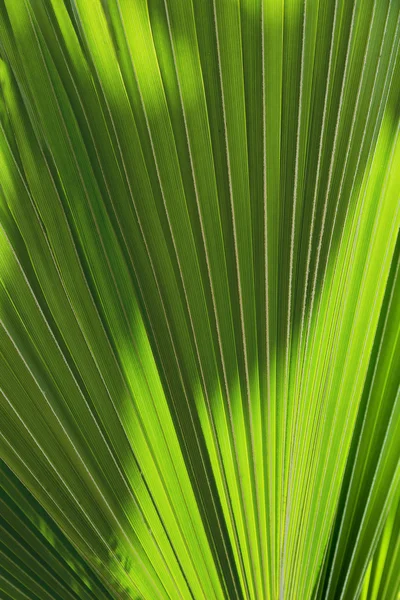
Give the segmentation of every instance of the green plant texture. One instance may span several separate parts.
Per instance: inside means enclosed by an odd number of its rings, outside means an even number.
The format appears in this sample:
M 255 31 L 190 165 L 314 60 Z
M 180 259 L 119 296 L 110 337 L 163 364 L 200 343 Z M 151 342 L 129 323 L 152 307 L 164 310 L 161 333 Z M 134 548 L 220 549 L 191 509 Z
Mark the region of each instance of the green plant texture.
M 0 0 L 0 600 L 400 600 L 400 0 Z

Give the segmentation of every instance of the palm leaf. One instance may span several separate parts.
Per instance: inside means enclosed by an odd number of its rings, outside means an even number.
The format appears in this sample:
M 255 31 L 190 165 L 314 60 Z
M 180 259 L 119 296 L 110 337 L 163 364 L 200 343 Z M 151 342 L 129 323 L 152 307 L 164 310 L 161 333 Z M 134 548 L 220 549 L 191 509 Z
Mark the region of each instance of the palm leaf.
M 0 597 L 7 599 L 286 599 L 396 599 L 399 593 L 400 393 L 399 200 L 400 178 L 400 4 L 398 0 L 202 0 L 0 0 L 0 440 L 1 480 Z

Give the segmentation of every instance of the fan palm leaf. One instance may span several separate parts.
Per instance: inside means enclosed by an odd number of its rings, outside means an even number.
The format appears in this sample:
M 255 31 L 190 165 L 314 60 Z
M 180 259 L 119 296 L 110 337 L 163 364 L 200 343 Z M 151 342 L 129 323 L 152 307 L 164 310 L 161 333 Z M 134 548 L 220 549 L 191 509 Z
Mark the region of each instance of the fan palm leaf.
M 0 597 L 7 599 L 271 599 L 398 599 L 400 475 L 400 325 L 399 246 L 400 202 L 400 0 L 21 0 L 0 0 L 0 442 L 1 478 Z

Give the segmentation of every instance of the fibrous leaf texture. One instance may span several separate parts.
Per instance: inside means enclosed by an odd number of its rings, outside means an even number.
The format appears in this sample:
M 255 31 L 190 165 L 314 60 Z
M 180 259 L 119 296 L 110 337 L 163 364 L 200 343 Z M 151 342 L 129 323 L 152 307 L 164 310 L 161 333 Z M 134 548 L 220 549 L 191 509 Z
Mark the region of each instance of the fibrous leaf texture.
M 398 600 L 400 590 L 400 240 L 400 0 L 0 0 L 0 599 L 9 600 Z

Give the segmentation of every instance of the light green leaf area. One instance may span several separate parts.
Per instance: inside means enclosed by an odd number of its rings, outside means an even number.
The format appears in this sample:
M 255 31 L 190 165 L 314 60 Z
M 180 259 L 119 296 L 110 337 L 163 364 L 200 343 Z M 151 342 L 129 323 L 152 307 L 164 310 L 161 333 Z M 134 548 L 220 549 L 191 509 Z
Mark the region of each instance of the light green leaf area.
M 400 587 L 400 0 L 0 0 L 0 598 L 6 600 L 399 600 Z

